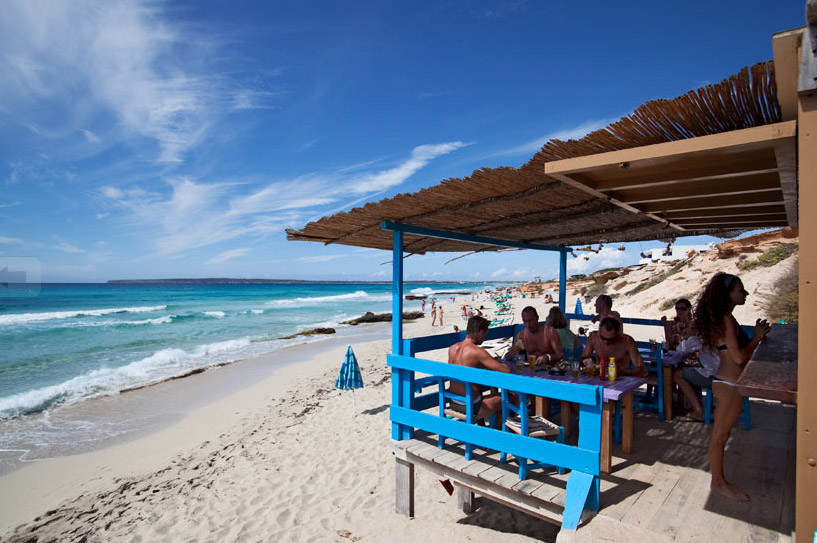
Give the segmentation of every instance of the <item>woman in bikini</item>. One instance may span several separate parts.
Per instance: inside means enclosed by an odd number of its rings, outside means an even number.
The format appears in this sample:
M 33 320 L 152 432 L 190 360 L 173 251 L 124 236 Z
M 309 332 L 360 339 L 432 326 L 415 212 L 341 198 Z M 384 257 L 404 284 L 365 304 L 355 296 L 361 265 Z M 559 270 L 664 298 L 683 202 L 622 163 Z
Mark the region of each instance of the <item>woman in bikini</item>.
M 758 319 L 754 328 L 754 336 L 742 347 L 739 341 L 740 328 L 732 313 L 736 306 L 745 304 L 748 293 L 739 277 L 725 273 L 717 273 L 709 282 L 698 300 L 694 316 L 694 328 L 700 336 L 703 348 L 716 351 L 720 359 L 720 364 L 712 384 L 712 389 L 717 402 L 708 448 L 711 473 L 711 490 L 734 500 L 745 502 L 750 500 L 748 495 L 730 485 L 724 478 L 723 463 L 725 445 L 742 409 L 742 398 L 735 385 L 743 369 L 754 351 L 770 330 L 770 324 L 765 320 Z

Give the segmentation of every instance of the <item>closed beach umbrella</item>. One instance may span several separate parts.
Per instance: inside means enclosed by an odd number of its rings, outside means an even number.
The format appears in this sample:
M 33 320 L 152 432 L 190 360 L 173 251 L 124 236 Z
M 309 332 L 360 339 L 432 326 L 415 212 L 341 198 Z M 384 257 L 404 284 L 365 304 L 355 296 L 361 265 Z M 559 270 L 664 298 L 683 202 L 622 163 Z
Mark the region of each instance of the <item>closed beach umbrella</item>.
M 580 299 L 581 298 L 577 298 L 574 313 L 579 315 L 583 315 L 582 305 Z
M 358 363 L 355 355 L 351 346 L 348 346 L 344 361 L 342 365 L 334 386 L 342 390 L 353 390 L 353 409 L 356 413 L 356 407 L 354 397 L 354 389 L 363 388 L 363 383 Z

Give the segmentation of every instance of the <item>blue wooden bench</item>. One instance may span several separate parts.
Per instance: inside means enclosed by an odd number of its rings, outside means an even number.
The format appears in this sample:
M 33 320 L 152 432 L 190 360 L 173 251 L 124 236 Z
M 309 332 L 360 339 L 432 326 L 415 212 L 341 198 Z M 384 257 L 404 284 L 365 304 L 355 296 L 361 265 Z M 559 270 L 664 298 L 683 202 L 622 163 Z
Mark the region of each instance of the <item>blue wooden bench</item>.
M 388 355 L 388 364 L 392 369 L 392 401 L 390 412 L 393 439 L 398 442 L 412 439 L 418 430 L 457 440 L 470 446 L 492 450 L 570 471 L 565 490 L 564 508 L 561 519 L 563 529 L 576 529 L 584 511 L 598 511 L 602 412 L 602 387 L 526 378 L 521 376 L 471 368 L 402 355 Z M 577 445 L 569 445 L 506 432 L 498 429 L 455 421 L 440 415 L 440 386 L 451 379 L 465 384 L 468 391 L 471 384 L 502 389 L 513 393 L 548 397 L 577 404 L 579 408 L 579 435 Z M 413 474 L 413 465 L 397 457 L 397 511 L 407 513 L 413 510 Z M 458 339 L 458 334 L 447 334 L 448 340 L 440 340 L 441 336 L 412 340 L 411 350 L 439 349 Z M 418 395 L 416 391 L 433 385 L 439 387 L 435 391 Z M 415 373 L 423 373 L 425 377 L 415 379 Z M 410 508 L 399 504 L 411 504 Z

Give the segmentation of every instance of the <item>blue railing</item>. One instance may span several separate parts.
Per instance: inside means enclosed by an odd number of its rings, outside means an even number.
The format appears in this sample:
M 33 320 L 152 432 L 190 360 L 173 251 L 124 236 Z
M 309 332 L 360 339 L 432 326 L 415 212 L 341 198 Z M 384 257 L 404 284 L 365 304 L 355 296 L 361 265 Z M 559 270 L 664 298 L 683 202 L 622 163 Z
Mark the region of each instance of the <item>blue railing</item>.
M 477 446 L 571 470 L 566 489 L 563 528 L 576 529 L 583 509 L 598 510 L 602 412 L 602 387 L 543 380 L 443 363 L 409 356 L 391 354 L 387 358 L 393 373 L 393 393 L 390 411 L 393 438 L 398 441 L 412 438 L 416 429 L 459 441 L 471 446 Z M 577 404 L 579 408 L 579 432 L 577 445 L 569 445 L 505 432 L 501 430 L 457 421 L 440 416 L 439 391 L 417 396 L 416 391 L 435 384 L 439 387 L 452 380 L 464 383 L 466 391 L 470 391 L 472 384 L 488 387 L 497 387 L 507 391 L 562 400 Z M 405 352 L 409 353 L 444 348 L 459 340 L 459 333 L 410 340 Z M 508 330 L 496 329 L 496 337 L 505 337 L 513 333 L 512 326 Z M 428 375 L 420 379 L 415 379 L 416 372 Z

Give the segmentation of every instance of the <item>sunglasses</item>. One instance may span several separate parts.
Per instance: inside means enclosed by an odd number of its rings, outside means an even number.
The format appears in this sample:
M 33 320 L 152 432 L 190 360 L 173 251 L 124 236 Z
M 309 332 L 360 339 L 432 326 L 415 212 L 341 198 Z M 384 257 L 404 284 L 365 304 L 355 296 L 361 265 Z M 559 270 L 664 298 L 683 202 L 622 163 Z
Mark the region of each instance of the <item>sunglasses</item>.
M 606 337 L 599 335 L 600 339 L 604 342 L 611 342 L 615 340 L 615 336 L 613 337 Z
M 684 306 L 676 306 L 675 309 L 677 311 L 687 311 L 690 309 Z

